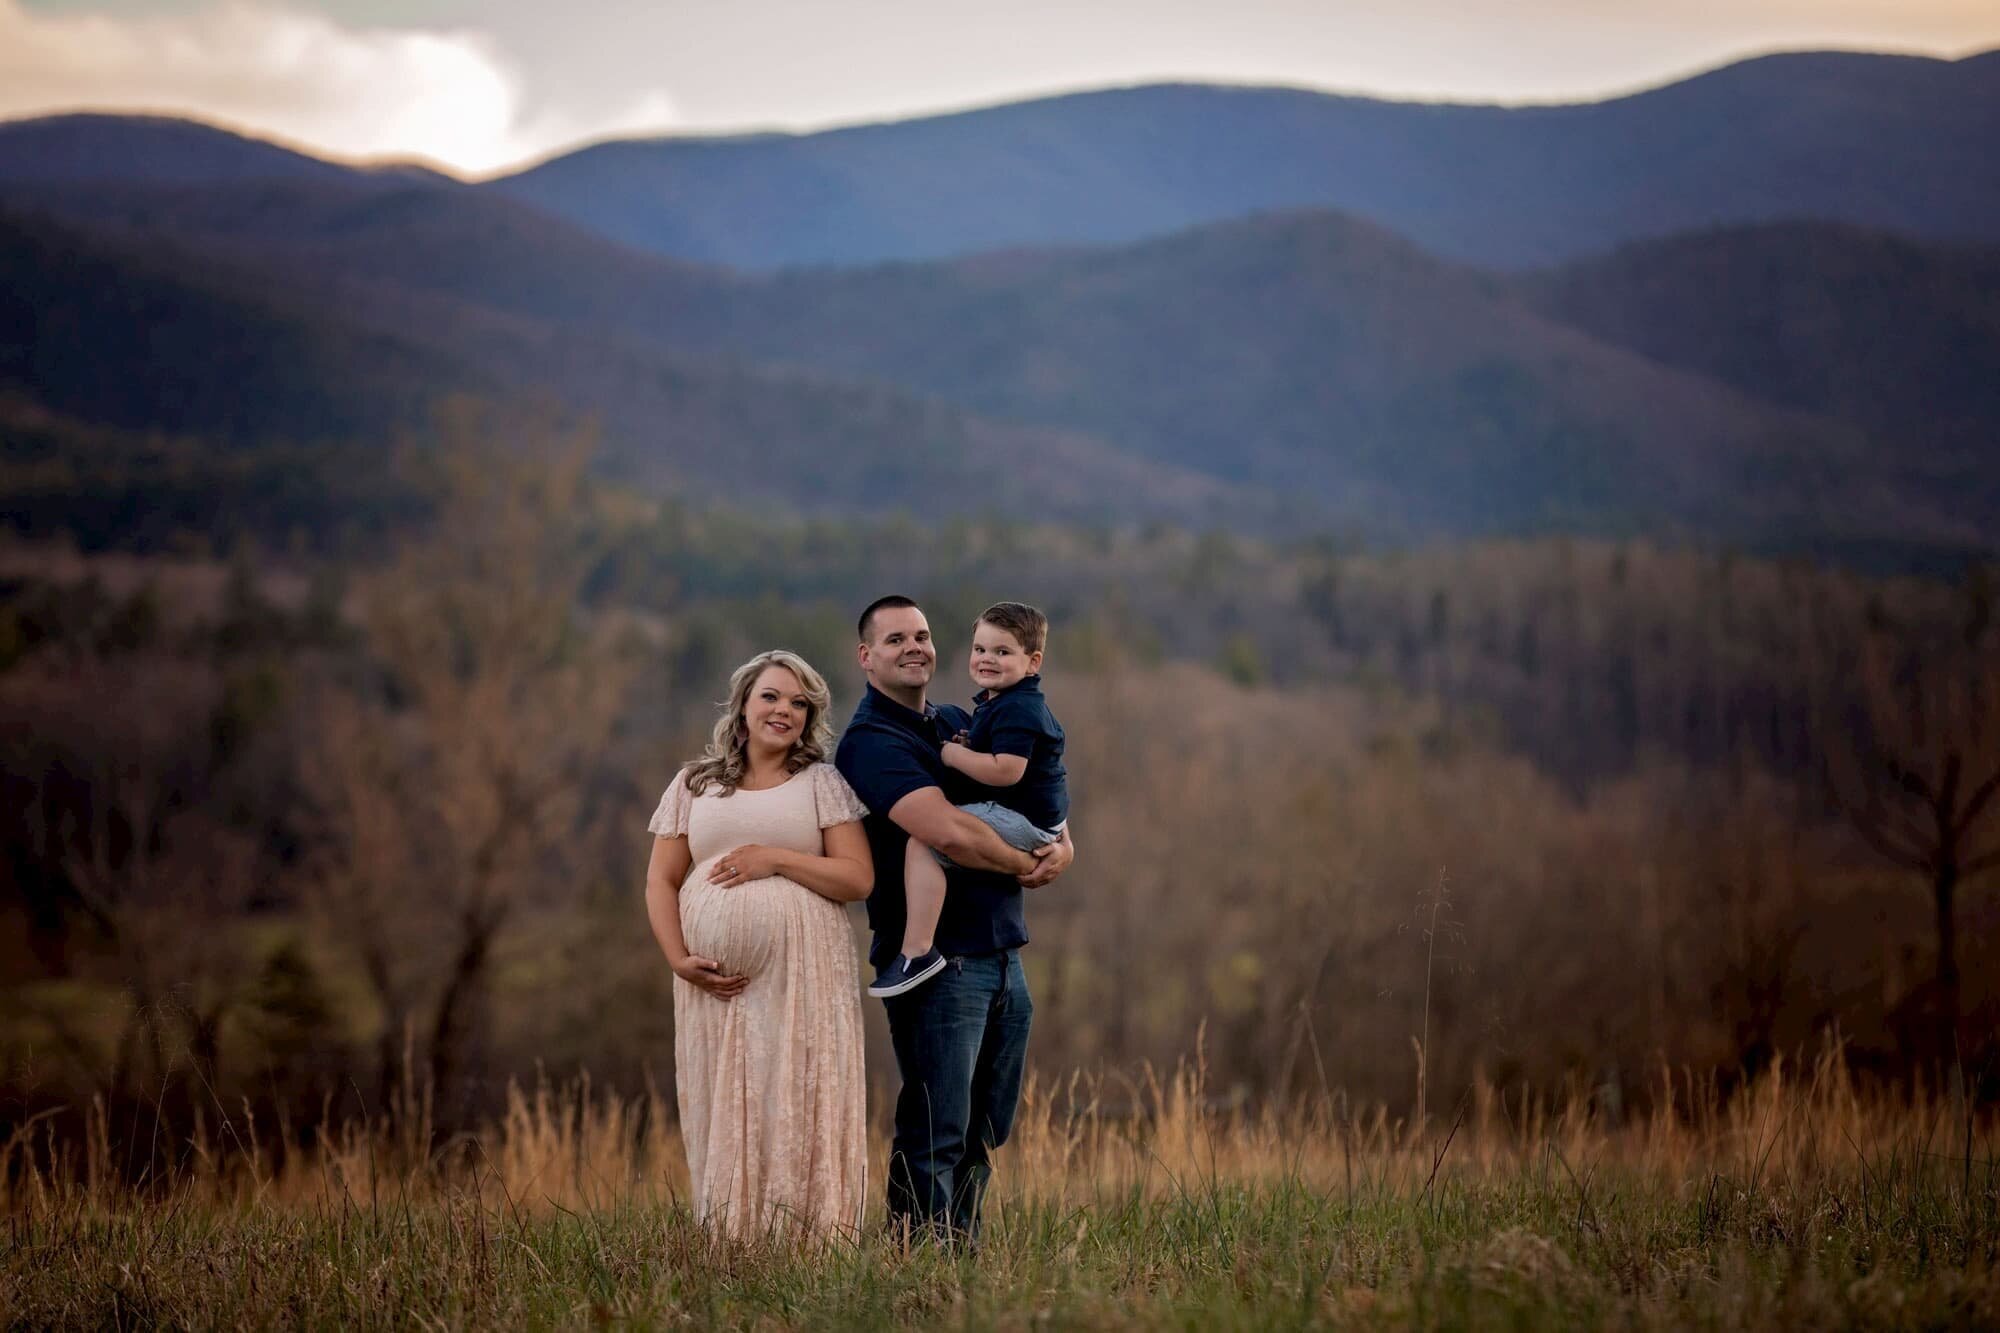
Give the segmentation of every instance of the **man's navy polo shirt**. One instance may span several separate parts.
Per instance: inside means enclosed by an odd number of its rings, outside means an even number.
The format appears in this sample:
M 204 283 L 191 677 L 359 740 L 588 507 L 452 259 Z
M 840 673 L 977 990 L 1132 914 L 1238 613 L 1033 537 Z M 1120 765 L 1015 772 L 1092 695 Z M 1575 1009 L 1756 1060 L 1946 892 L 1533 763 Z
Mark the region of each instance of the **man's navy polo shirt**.
M 1046 704 L 1037 675 L 1030 675 L 1000 690 L 983 692 L 977 702 L 967 744 L 975 752 L 1021 756 L 1029 761 L 1020 780 L 1008 787 L 979 786 L 977 799 L 989 799 L 1021 814 L 1040 829 L 1054 831 L 1067 819 L 1069 802 L 1062 758 L 1065 734 Z
M 899 954 L 906 915 L 904 864 L 908 836 L 887 814 L 901 798 L 929 786 L 946 792 L 948 771 L 940 758 L 943 742 L 973 722 L 961 707 L 929 705 L 922 714 L 896 703 L 869 685 L 848 724 L 836 750 L 835 766 L 871 812 L 864 822 L 874 862 L 874 888 L 866 902 L 873 939 L 869 957 L 880 968 Z M 947 870 L 947 894 L 935 936 L 936 947 L 947 955 L 982 954 L 1027 943 L 1021 886 L 1009 875 L 953 867 Z

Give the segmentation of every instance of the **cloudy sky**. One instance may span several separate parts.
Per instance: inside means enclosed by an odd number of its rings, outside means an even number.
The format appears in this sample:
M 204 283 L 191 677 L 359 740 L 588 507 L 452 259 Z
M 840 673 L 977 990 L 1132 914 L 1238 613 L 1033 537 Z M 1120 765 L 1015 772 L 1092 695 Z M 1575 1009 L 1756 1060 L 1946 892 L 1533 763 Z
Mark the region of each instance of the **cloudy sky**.
M 570 0 L 0 0 L 0 119 L 84 108 L 185 113 L 343 157 L 418 156 L 471 175 L 492 172 L 596 138 L 630 134 L 812 128 L 978 105 L 1046 92 L 1173 78 L 1284 84 L 1388 96 L 1506 101 L 1587 99 L 1658 83 L 1747 54 L 1822 46 L 1956 56 L 2000 46 L 2000 0 L 1232 0 L 714 0 Z

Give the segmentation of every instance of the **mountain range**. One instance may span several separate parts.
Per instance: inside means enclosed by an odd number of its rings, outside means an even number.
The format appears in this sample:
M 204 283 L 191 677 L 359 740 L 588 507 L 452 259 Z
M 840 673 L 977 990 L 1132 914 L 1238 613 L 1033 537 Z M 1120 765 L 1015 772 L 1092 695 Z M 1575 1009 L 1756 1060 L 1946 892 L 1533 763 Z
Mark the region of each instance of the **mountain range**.
M 1637 240 L 1714 226 L 1805 219 L 1837 221 L 1937 240 L 2000 242 L 2000 181 L 1989 146 L 2000 139 L 2000 50 L 1954 60 L 1844 52 L 1801 52 L 1748 59 L 1651 90 L 1589 104 L 1514 106 L 1398 102 L 1285 88 L 1155 85 L 1072 94 L 971 111 L 812 133 L 642 139 L 593 144 L 479 184 L 641 251 L 752 270 L 937 258 L 1008 248 L 1125 242 L 1263 211 L 1333 209 L 1381 224 L 1436 254 L 1485 267 L 1524 268 L 1561 263 Z M 209 127 L 159 118 L 70 115 L 0 125 L 0 184 L 97 181 L 175 183 L 358 177 L 443 181 L 422 166 L 344 167 Z
M 1958 60 L 1821 52 L 1760 57 L 1632 96 L 1579 105 L 1516 107 L 1403 103 L 1285 89 L 1166 85 L 1077 94 L 952 115 L 811 134 L 606 143 L 564 155 L 486 185 L 643 250 L 749 268 L 920 259 L 1023 246 L 1118 243 L 1265 210 L 1336 209 L 1380 224 L 1443 256 L 1507 269 L 1558 263 L 1634 240 L 1714 225 L 1805 218 L 1841 221 L 1939 239 L 2000 241 L 2000 182 L 1989 146 L 2000 141 L 2000 51 Z
M 0 442 L 71 429 L 76 451 L 162 432 L 226 450 L 370 443 L 419 429 L 439 392 L 537 399 L 602 421 L 607 470 L 643 487 L 834 512 L 997 510 L 1094 521 L 1157 518 L 1275 532 L 1334 527 L 1393 538 L 1555 530 L 1672 536 L 1818 549 L 1991 550 L 2000 504 L 2000 176 L 1966 132 L 2000 116 L 2000 61 L 1806 56 L 1764 59 L 1598 108 L 1420 108 L 1269 90 L 1171 88 L 1088 95 L 828 135 L 600 146 L 482 186 L 399 168 L 350 169 L 192 123 L 79 116 L 0 126 Z M 1494 183 L 1464 159 L 1528 162 L 1561 141 L 1621 143 L 1624 163 L 1517 180 L 1515 211 L 1479 194 Z M 1343 206 L 1270 192 L 1272 163 L 1313 159 Z M 846 162 L 817 211 L 786 207 L 809 163 Z M 674 213 L 632 211 L 596 172 L 625 153 L 624 184 Z M 1372 176 L 1333 150 L 1340 141 L 1404 159 Z M 1846 133 L 1843 189 L 1809 163 Z M 1395 216 L 1371 181 L 1427 198 L 1430 209 Z M 968 205 L 972 186 L 1009 195 L 1020 209 Z M 1753 131 L 1787 97 L 1790 128 Z

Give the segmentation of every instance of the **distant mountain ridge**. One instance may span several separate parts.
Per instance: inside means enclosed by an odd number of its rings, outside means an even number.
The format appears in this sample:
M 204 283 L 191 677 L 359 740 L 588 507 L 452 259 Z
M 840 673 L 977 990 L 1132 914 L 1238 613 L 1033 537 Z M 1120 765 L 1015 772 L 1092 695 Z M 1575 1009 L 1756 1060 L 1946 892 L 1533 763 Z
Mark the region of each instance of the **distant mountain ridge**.
M 47 189 L 37 195 L 130 247 L 166 237 L 191 256 L 221 255 L 332 326 L 410 340 L 462 376 L 540 393 L 605 420 L 615 470 L 649 486 L 732 494 L 759 457 L 782 468 L 771 494 L 809 509 L 1029 507 L 1042 486 L 1063 511 L 1116 517 L 1174 513 L 1268 528 L 1288 502 L 1290 527 L 1335 524 L 1380 535 L 1554 530 L 1703 535 L 1747 542 L 1821 539 L 1975 544 L 2000 504 L 1990 455 L 1905 447 L 1917 417 L 1857 417 L 1849 400 L 1800 400 L 1687 354 L 1674 330 L 1729 322 L 1728 288 L 1671 278 L 1672 300 L 1651 301 L 1654 248 L 1546 274 L 1511 279 L 1439 260 L 1387 231 L 1334 213 L 1273 214 L 1116 248 L 1012 253 L 957 261 L 752 277 L 651 258 L 485 192 L 292 183 Z M 1899 246 L 1937 268 L 1947 289 L 1991 259 L 1815 225 L 1790 242 L 1834 254 Z M 1786 250 L 1785 229 L 1754 229 L 1662 245 L 1659 256 L 1707 246 L 1726 256 Z M 2000 379 L 2000 352 L 1976 342 L 1931 367 L 1937 383 Z M 1780 322 L 1776 349 L 1839 379 L 1838 357 Z M 1625 323 L 1592 321 L 1600 285 Z M 1975 423 L 2000 424 L 1975 395 L 1965 405 Z
M 596 145 L 486 184 L 639 249 L 753 269 L 937 258 L 1018 246 L 1121 243 L 1260 211 L 1327 207 L 1372 220 L 1443 256 L 1503 269 L 1557 263 L 1639 239 L 1721 224 L 1815 217 L 1945 239 L 2000 241 L 2000 174 L 1989 145 L 2000 141 L 2000 61 L 1994 53 L 1955 61 L 1841 52 L 1756 58 L 1636 95 L 1582 105 L 1513 107 L 1400 103 L 1282 89 L 1166 85 L 1070 95 L 950 115 L 794 136 L 613 142 Z
M 933 259 L 1017 247 L 1121 244 L 1257 212 L 1328 208 L 1371 220 L 1442 256 L 1487 267 L 1528 268 L 1560 263 L 1640 240 L 1711 227 L 1791 220 L 1835 221 L 1943 240 L 2000 243 L 2000 174 L 1988 145 L 2000 141 L 2000 50 L 1957 60 L 1813 51 L 1749 59 L 1640 93 L 1593 103 L 1533 106 L 1402 103 L 1281 88 L 1158 85 L 1056 96 L 973 111 L 811 133 L 615 141 L 591 145 L 471 188 L 508 195 L 640 251 L 753 270 Z M 443 179 L 416 167 L 348 168 L 203 126 L 145 118 L 70 116 L 0 125 L 0 182 L 109 180 L 193 183 L 280 179 Z
M 1882 431 L 1928 430 L 1931 441 L 2000 443 L 2000 248 L 1925 246 L 1902 236 L 1825 223 L 1782 223 L 1718 229 L 1640 243 L 1522 281 L 1539 308 L 1599 338 L 1800 410 L 1835 413 Z
M 464 392 L 513 408 L 592 419 L 602 426 L 601 468 L 648 491 L 719 497 L 792 513 L 913 512 L 934 516 L 1034 509 L 1051 518 L 1254 524 L 1309 516 L 1275 494 L 1258 494 L 1188 469 L 1157 466 L 1077 430 L 1002 424 L 885 384 L 861 384 L 679 351 L 605 323 L 551 321 L 461 299 L 444 290 L 368 277 L 365 264 L 277 262 L 273 250 L 123 227 L 101 230 L 0 207 L 0 405 L 23 402 L 38 410 L 0 412 L 0 463 L 10 456 L 23 420 L 65 420 L 117 441 L 118 464 L 150 432 L 240 455 L 315 444 L 379 467 L 397 441 L 428 432 L 440 397 Z M 101 454 L 79 430 L 34 428 L 21 438 L 71 440 L 77 466 Z M 82 509 L 85 496 L 50 495 L 47 502 Z M 494 200 L 559 233 L 565 226 Z M 186 450 L 164 458 L 173 484 Z M 984 461 L 1001 455 L 1012 465 L 995 475 Z
M 486 392 L 496 385 L 411 340 L 330 320 L 259 276 L 228 272 L 186 247 L 156 242 L 144 253 L 101 242 L 50 218 L 0 211 L 0 388 L 14 388 L 55 413 L 122 430 L 200 436 L 232 449 L 280 438 L 301 443 L 341 441 L 387 431 L 444 392 Z
M 1896 448 L 1878 448 L 1851 413 L 1772 400 L 1705 367 L 1672 364 L 1598 335 L 1539 305 L 1519 282 L 1439 260 L 1389 232 L 1341 215 L 1297 212 L 1214 225 L 1126 247 L 782 275 L 687 305 L 688 327 L 676 336 L 766 362 L 804 364 L 841 377 L 894 380 L 1002 419 L 1077 426 L 1149 457 L 1316 499 L 1347 522 L 1389 517 L 1422 531 L 1696 531 L 1748 541 L 1763 533 L 1894 526 L 1868 517 L 1870 492 L 1899 498 L 1878 510 L 1964 540 L 1979 530 L 1971 510 L 1940 494 L 1920 501 L 1902 486 Z M 2000 373 L 2000 356 L 1972 349 L 1940 374 Z
M 0 123 L 0 183 L 72 184 L 98 182 L 181 184 L 258 180 L 335 180 L 362 178 L 447 183 L 451 178 L 410 162 L 364 167 L 331 162 L 279 144 L 196 121 L 166 116 L 73 113 Z

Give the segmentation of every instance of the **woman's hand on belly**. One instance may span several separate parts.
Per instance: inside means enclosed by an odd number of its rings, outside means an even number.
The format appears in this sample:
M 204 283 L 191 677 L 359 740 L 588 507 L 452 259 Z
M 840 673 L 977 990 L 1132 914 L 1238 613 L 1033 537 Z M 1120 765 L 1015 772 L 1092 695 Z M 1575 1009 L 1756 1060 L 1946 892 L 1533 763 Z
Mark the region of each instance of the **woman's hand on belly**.
M 728 887 L 781 874 L 781 863 L 784 853 L 779 849 L 757 844 L 747 844 L 738 847 L 718 858 L 708 875 L 709 882 L 724 887 Z
M 726 1001 L 733 999 L 749 981 L 747 976 L 725 974 L 719 964 L 713 959 L 691 953 L 670 964 L 675 974 L 716 998 Z

